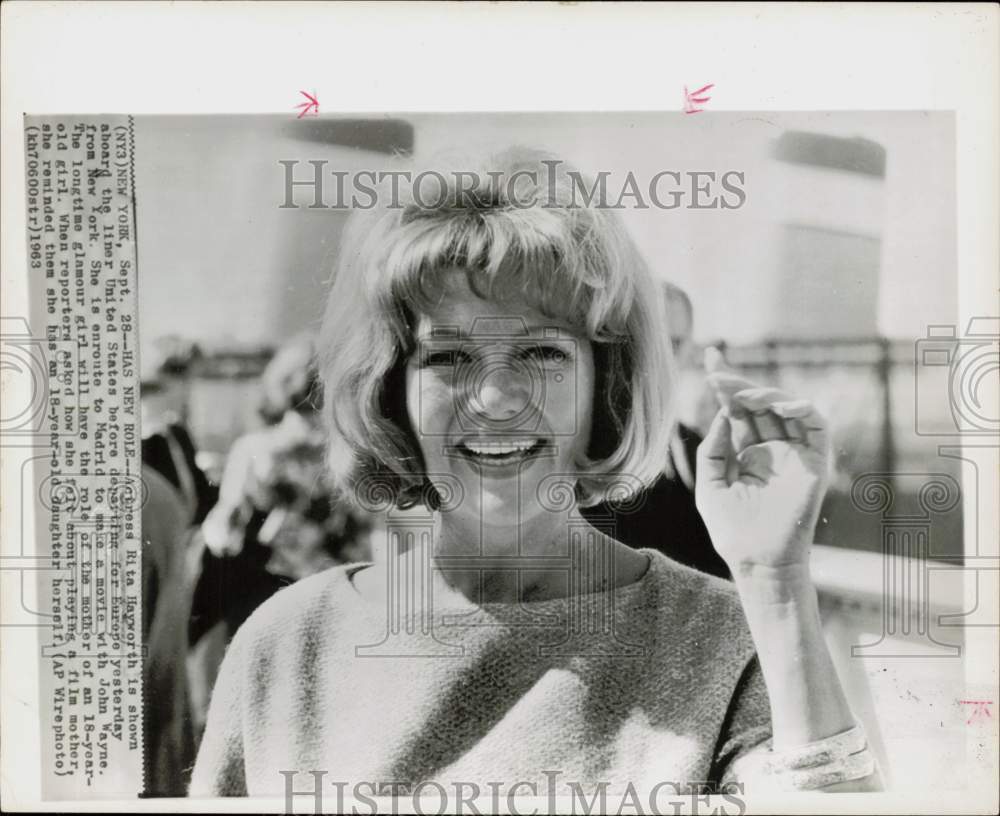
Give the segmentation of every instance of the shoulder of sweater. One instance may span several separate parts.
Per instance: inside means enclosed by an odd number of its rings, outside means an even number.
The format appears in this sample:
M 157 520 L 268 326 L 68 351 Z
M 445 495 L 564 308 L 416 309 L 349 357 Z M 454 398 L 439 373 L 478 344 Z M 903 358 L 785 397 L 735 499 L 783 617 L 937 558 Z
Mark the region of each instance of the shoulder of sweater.
M 732 582 L 700 571 L 677 562 L 660 552 L 652 549 L 642 549 L 651 559 L 650 570 L 644 595 L 644 602 L 654 606 L 660 616 L 676 623 L 677 619 L 686 619 L 713 630 L 726 637 L 738 635 L 749 640 L 749 631 L 738 593 Z
M 647 548 L 640 550 L 650 558 L 650 573 L 655 582 L 662 583 L 666 582 L 679 589 L 694 591 L 738 603 L 738 594 L 734 584 L 730 581 L 701 571 L 676 561 L 658 550 Z
M 343 604 L 350 596 L 342 590 L 349 587 L 348 576 L 357 564 L 335 566 L 303 579 L 281 589 L 255 609 L 239 629 L 235 637 L 252 650 L 254 644 L 286 637 L 291 633 L 306 628 L 323 627 L 325 623 L 336 617 L 338 606 Z

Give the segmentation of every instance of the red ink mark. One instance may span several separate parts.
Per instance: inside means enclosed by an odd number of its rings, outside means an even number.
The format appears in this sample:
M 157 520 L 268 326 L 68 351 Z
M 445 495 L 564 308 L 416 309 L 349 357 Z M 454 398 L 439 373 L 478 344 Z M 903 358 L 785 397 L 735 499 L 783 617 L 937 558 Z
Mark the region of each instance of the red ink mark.
M 974 720 L 992 718 L 992 714 L 989 708 L 993 703 L 993 701 L 977 700 L 959 700 L 959 705 L 964 705 L 973 706 L 972 711 L 969 717 L 965 722 L 970 725 Z
M 311 94 L 304 91 L 298 92 L 309 100 L 294 107 L 302 109 L 297 118 L 300 119 L 307 115 L 318 116 L 319 112 L 319 103 L 315 93 Z
M 689 114 L 700 112 L 705 109 L 696 107 L 695 104 L 702 104 L 710 101 L 711 97 L 705 96 L 703 94 L 713 88 L 715 84 L 709 84 L 690 93 L 686 85 L 684 87 L 684 113 Z

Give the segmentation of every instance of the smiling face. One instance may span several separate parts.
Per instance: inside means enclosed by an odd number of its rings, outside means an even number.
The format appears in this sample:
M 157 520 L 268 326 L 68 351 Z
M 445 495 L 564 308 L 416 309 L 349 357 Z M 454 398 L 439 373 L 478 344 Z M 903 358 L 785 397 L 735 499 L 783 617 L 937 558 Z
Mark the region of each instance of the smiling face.
M 515 526 L 539 517 L 545 511 L 538 501 L 543 478 L 555 473 L 572 473 L 589 442 L 594 391 L 594 363 L 590 341 L 575 334 L 567 324 L 545 316 L 523 301 L 496 303 L 482 299 L 470 289 L 464 273 L 448 274 L 439 302 L 420 317 L 416 329 L 417 345 L 406 366 L 406 408 L 428 472 L 453 477 L 461 483 L 465 499 L 452 511 L 477 524 L 492 527 Z

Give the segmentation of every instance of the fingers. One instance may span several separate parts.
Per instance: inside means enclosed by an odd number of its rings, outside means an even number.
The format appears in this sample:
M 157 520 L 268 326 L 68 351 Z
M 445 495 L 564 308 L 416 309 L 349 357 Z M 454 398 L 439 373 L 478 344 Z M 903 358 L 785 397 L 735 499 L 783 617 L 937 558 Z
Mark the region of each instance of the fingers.
M 789 402 L 794 400 L 790 395 L 776 388 L 760 387 L 753 386 L 742 390 L 734 394 L 734 399 L 745 409 L 752 414 L 764 411 L 770 411 L 773 405 L 778 402 Z
M 716 371 L 708 374 L 707 379 L 708 384 L 712 388 L 721 407 L 728 409 L 735 394 L 741 391 L 755 388 L 756 384 L 750 380 L 737 374 L 726 371 Z
M 707 380 L 715 395 L 717 402 L 722 410 L 731 419 L 731 433 L 733 445 L 739 450 L 758 441 L 760 437 L 757 429 L 749 419 L 748 414 L 735 399 L 736 394 L 754 387 L 754 383 L 741 376 L 728 372 L 717 371 L 708 376 Z
M 730 370 L 718 349 L 709 347 L 705 352 L 705 368 L 708 373 L 707 380 L 714 392 L 719 405 L 729 420 L 732 447 L 736 453 L 753 445 L 778 440 L 802 444 L 823 452 L 829 442 L 826 422 L 810 401 L 796 398 L 781 389 L 760 386 L 747 378 Z
M 821 453 L 826 453 L 830 445 L 829 429 L 825 419 L 808 400 L 794 400 L 775 404 L 771 410 L 782 418 L 789 431 L 789 441 L 799 442 Z
M 698 482 L 705 480 L 709 482 L 727 482 L 730 463 L 734 452 L 731 440 L 731 426 L 729 418 L 724 410 L 720 410 L 716 415 L 705 437 L 698 448 L 697 453 Z
M 747 412 L 747 423 L 756 433 L 757 437 L 752 444 L 779 440 L 802 445 L 823 451 L 829 440 L 826 421 L 810 401 L 792 398 L 777 389 L 754 389 L 750 391 L 737 393 L 734 398 L 734 404 Z
M 776 417 L 771 417 L 766 407 L 768 396 L 780 396 L 775 390 L 759 388 L 748 379 L 728 372 L 718 373 L 709 376 L 708 381 L 713 388 L 719 405 L 731 420 L 732 445 L 738 451 L 768 439 L 785 439 L 785 433 Z M 744 402 L 744 397 L 750 398 Z
M 732 430 L 732 443 L 737 452 L 751 445 L 776 440 L 805 444 L 820 449 L 826 442 L 827 424 L 810 400 L 798 399 L 779 389 L 753 386 L 734 391 L 741 378 L 733 378 L 727 376 L 717 391 L 721 408 L 729 416 Z
M 749 430 L 747 441 L 751 444 L 761 443 L 773 440 L 789 441 L 796 438 L 782 416 L 773 410 L 774 405 L 792 401 L 790 395 L 778 389 L 772 388 L 754 387 L 737 392 L 733 397 L 733 411 L 737 417 L 744 420 Z

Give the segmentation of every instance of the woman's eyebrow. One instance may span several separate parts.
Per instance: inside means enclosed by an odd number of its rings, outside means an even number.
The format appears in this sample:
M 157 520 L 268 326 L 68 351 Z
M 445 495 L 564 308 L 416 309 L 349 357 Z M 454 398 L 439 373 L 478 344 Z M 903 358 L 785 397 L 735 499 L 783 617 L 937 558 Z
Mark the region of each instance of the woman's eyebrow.
M 433 326 L 417 333 L 415 339 L 419 341 L 453 339 L 466 339 L 469 335 L 458 326 L 450 325 L 443 325 L 439 326 Z
M 572 334 L 568 328 L 551 324 L 537 324 L 528 326 L 528 331 L 535 339 L 548 340 L 566 340 L 572 338 Z
M 522 323 L 519 330 L 501 330 L 497 325 L 476 325 L 476 332 L 470 332 L 459 326 L 451 324 L 434 326 L 417 333 L 416 341 L 455 339 L 465 340 L 488 341 L 492 339 L 502 340 L 511 339 L 550 340 L 564 340 L 573 339 L 569 329 L 551 324 L 526 324 Z M 503 318 L 504 322 L 508 322 L 510 318 Z

